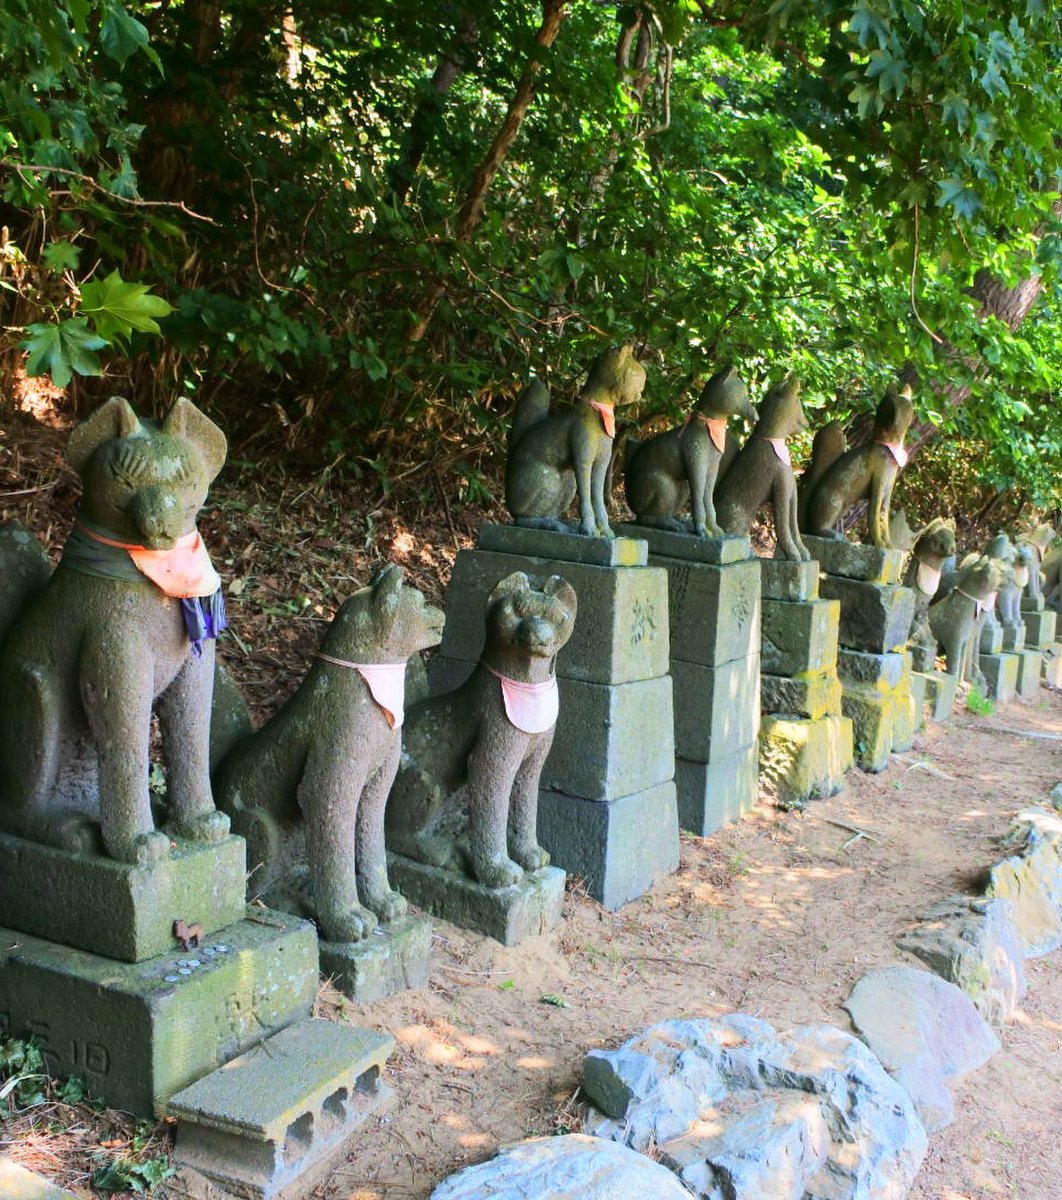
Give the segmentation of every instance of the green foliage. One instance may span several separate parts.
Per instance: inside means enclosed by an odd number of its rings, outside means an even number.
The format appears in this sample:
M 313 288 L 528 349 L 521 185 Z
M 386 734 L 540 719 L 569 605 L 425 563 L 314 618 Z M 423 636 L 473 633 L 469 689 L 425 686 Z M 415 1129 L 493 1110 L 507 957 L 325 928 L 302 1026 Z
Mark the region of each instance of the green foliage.
M 154 1156 L 139 1160 L 122 1157 L 106 1163 L 95 1170 L 91 1178 L 92 1187 L 99 1193 L 133 1192 L 137 1194 L 147 1194 L 176 1173 L 166 1156 Z
M 519 382 L 535 370 L 563 397 L 604 342 L 632 338 L 647 351 L 651 379 L 637 421 L 678 412 L 696 382 L 726 358 L 738 362 L 754 391 L 788 367 L 803 375 L 809 407 L 844 417 L 867 411 L 902 364 L 917 372 L 919 415 L 973 447 L 969 470 L 988 488 L 1019 488 L 1036 505 L 1062 504 L 1055 463 L 1062 446 L 1059 280 L 1062 75 L 1060 12 L 1045 3 L 886 0 L 656 0 L 619 6 L 574 0 L 553 49 L 539 53 L 534 98 L 469 239 L 455 239 L 456 220 L 531 55 L 540 9 L 510 0 L 301 5 L 291 11 L 232 0 L 219 6 L 159 5 L 142 0 L 7 0 L 0 12 L 0 195 L 10 239 L 0 250 L 0 296 L 18 297 L 8 339 L 57 382 L 154 369 L 159 393 L 194 392 L 207 378 L 223 419 L 308 440 L 348 470 L 370 465 L 387 482 L 421 458 L 466 502 L 487 498 L 489 472 Z M 981 270 L 1012 287 L 1036 270 L 1044 288 L 1035 321 L 984 320 Z M 408 337 L 431 290 L 441 293 L 422 340 Z
M 966 697 L 966 710 L 977 716 L 991 716 L 995 710 L 995 705 L 991 698 L 987 697 L 978 687 L 972 685 Z

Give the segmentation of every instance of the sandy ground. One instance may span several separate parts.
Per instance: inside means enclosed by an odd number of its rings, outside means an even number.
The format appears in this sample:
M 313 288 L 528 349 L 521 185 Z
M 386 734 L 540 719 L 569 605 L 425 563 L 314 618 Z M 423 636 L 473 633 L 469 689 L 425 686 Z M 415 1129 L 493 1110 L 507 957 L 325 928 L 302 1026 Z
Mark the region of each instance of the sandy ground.
M 363 1008 L 340 1003 L 328 988 L 321 994 L 324 1012 L 395 1034 L 398 1045 L 390 1076 L 397 1100 L 387 1115 L 370 1121 L 357 1152 L 314 1196 L 339 1200 L 425 1197 L 445 1175 L 523 1137 L 579 1129 L 580 1057 L 591 1047 L 615 1045 L 648 1024 L 676 1016 L 706 1016 L 740 1009 L 784 1027 L 822 1020 L 849 1028 L 841 1004 L 860 975 L 871 967 L 902 959 L 892 941 L 913 913 L 948 894 L 979 890 L 1010 816 L 1062 779 L 1062 697 L 1043 690 L 1039 701 L 1011 703 L 985 719 L 959 714 L 948 726 L 934 727 L 880 776 L 851 772 L 843 794 L 795 814 L 764 806 L 708 841 L 683 836 L 681 869 L 646 896 L 612 915 L 573 890 L 557 930 L 511 949 L 448 926 L 438 925 L 430 987 Z M 934 1135 L 911 1200 L 1058 1200 L 1062 1195 L 1062 951 L 1029 964 L 1030 989 L 1020 1014 L 1001 1031 L 1003 1050 L 986 1067 L 959 1082 L 955 1124 Z M 1060 740 L 1030 738 L 1002 729 L 1057 734 Z

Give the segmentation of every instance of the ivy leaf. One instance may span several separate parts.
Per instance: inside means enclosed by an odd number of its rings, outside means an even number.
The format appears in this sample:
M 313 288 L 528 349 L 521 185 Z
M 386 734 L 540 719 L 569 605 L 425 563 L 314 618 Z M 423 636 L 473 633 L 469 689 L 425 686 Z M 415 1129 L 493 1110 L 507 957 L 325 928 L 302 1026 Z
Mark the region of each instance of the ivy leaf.
M 967 218 L 972 218 L 980 208 L 980 200 L 976 192 L 971 188 L 967 187 L 963 180 L 953 177 L 939 181 L 937 185 L 940 190 L 940 195 L 937 201 L 937 207 L 951 205 L 955 211 L 957 215 Z
M 157 54 L 150 46 L 148 30 L 142 23 L 130 15 L 120 4 L 111 2 L 108 6 L 107 12 L 100 25 L 100 44 L 105 54 L 123 66 L 132 55 L 141 49 L 154 64 L 161 69 L 161 64 Z
M 92 280 L 83 286 L 81 311 L 91 316 L 97 332 L 109 341 L 115 337 L 128 337 L 133 330 L 158 334 L 160 330 L 155 318 L 168 316 L 173 310 L 171 305 L 161 297 L 149 294 L 149 285 L 123 281 L 115 269 L 101 281 Z
M 88 330 L 86 318 L 76 317 L 54 324 L 32 324 L 25 329 L 28 335 L 19 345 L 29 352 L 25 369 L 28 376 L 49 374 L 57 387 L 66 387 L 75 372 L 83 376 L 99 376 L 102 372 L 96 351 L 108 345 L 108 340 Z
M 47 267 L 52 271 L 59 272 L 69 269 L 76 269 L 80 259 L 80 248 L 72 242 L 64 241 L 47 243 L 42 252 L 42 257 Z

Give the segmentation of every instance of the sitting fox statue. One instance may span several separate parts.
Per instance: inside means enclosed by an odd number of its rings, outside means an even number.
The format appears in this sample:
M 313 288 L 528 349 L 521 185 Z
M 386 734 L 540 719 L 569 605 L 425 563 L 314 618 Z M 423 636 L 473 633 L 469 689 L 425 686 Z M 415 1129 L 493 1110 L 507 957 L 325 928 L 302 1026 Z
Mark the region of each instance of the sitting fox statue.
M 170 835 L 197 840 L 217 840 L 228 833 L 228 819 L 214 809 L 209 780 L 209 748 L 215 636 L 225 623 L 219 582 L 194 523 L 226 455 L 226 439 L 219 428 L 187 400 L 178 400 L 162 422 L 140 420 L 125 399 L 111 399 L 72 431 L 67 455 L 84 482 L 77 521 L 55 571 L 3 567 L 3 587 L 19 593 L 0 607 L 9 628 L 0 630 L 0 828 L 19 836 L 83 853 L 103 848 L 110 857 L 129 863 L 147 863 L 170 855 Z M 149 799 L 149 745 L 153 705 L 159 719 L 171 822 L 167 833 L 156 829 Z M 9 535 L 2 546 L 25 565 L 34 555 L 31 542 Z
M 505 501 L 516 525 L 592 536 L 613 537 L 605 496 L 615 434 L 614 406 L 635 402 L 641 395 L 647 375 L 628 345 L 602 353 L 594 364 L 575 408 L 551 415 L 549 390 L 539 381 L 532 381 L 520 395 L 510 436 L 505 477 Z M 579 519 L 576 530 L 563 518 L 576 497 L 578 501 Z
M 403 569 L 390 565 L 373 582 L 346 600 L 329 626 L 316 659 L 294 694 L 262 728 L 232 748 L 214 776 L 219 806 L 232 817 L 234 831 L 247 836 L 250 890 L 275 906 L 314 918 L 327 941 L 356 942 L 406 911 L 406 903 L 389 885 L 384 845 L 384 806 L 398 766 L 404 716 L 404 685 L 407 660 L 419 650 L 438 643 L 442 628 L 442 612 L 425 604 L 421 592 L 403 585 Z M 307 867 L 294 887 L 283 876 L 287 864 L 284 842 L 300 822 L 304 832 Z
M 638 524 L 681 533 L 692 532 L 699 537 L 722 536 L 715 515 L 714 494 L 717 478 L 737 453 L 738 444 L 727 428 L 728 417 L 736 414 L 753 422 L 758 418 L 748 399 L 748 392 L 733 366 L 727 366 L 709 378 L 693 411 L 681 426 L 657 435 L 629 449 L 625 476 L 626 496 Z M 692 508 L 692 525 L 676 515 L 688 497 Z

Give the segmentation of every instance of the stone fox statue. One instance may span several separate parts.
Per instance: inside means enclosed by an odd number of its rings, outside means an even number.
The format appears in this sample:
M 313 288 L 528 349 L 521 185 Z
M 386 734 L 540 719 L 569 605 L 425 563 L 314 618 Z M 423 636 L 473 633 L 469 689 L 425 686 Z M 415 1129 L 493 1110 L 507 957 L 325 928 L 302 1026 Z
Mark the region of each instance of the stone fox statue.
M 902 583 L 913 590 L 915 595 L 915 610 L 909 642 L 913 652 L 915 669 L 922 671 L 932 671 L 935 663 L 937 644 L 929 623 L 929 607 L 939 591 L 944 563 L 955 554 L 955 526 L 953 521 L 939 517 L 928 523 L 916 536 L 911 555 Z
M 0 826 L 12 834 L 82 852 L 98 850 L 99 836 L 108 855 L 131 864 L 149 862 L 169 855 L 171 838 L 154 827 L 148 788 L 150 730 L 153 704 L 158 717 L 167 779 L 172 835 L 203 840 L 225 837 L 229 820 L 214 809 L 209 780 L 209 744 L 215 635 L 225 622 L 219 582 L 194 523 L 226 455 L 226 440 L 220 429 L 187 400 L 178 400 L 162 422 L 140 421 L 126 399 L 112 399 L 73 430 L 67 455 L 83 480 L 83 498 L 60 564 L 39 590 L 24 587 L 19 605 L 0 605 L 11 623 L 0 644 Z M 3 586 L 18 585 L 19 573 L 3 570 Z
M 528 576 L 518 571 L 498 583 L 487 600 L 485 650 L 470 678 L 456 690 L 428 698 L 410 708 L 400 766 L 387 808 L 387 848 L 422 862 L 467 873 L 488 887 L 507 887 L 520 881 L 524 872 L 548 866 L 549 856 L 537 843 L 538 779 L 552 743 L 557 712 L 556 655 L 571 636 L 576 614 L 575 590 L 559 576 L 550 577 L 541 590 L 533 590 Z
M 316 659 L 294 694 L 262 728 L 234 747 L 214 775 L 219 806 L 232 817 L 234 831 L 247 836 L 251 888 L 265 892 L 282 871 L 282 831 L 302 818 L 308 866 L 309 904 L 296 903 L 316 920 L 324 938 L 333 941 L 355 942 L 369 935 L 379 922 L 388 922 L 405 913 L 407 904 L 389 885 L 384 844 L 384 806 L 398 766 L 404 713 L 404 681 L 407 659 L 419 650 L 439 643 L 443 618 L 441 611 L 426 605 L 420 591 L 403 585 L 403 569 L 390 565 L 373 582 L 346 600 L 329 626 Z M 281 883 L 279 908 L 293 904 Z
M 1002 577 L 1000 565 L 986 555 L 965 563 L 960 569 L 954 587 L 949 594 L 930 605 L 928 613 L 929 624 L 936 642 L 944 649 L 948 674 L 962 678 L 968 665 L 968 657 L 977 655 L 976 634 L 978 618 L 987 606 L 993 605 Z
M 800 537 L 797 525 L 795 484 L 786 439 L 807 426 L 800 399 L 800 381 L 790 374 L 769 390 L 760 407 L 759 420 L 715 490 L 716 514 L 719 525 L 726 534 L 747 535 L 760 508 L 769 500 L 773 506 L 777 538 L 776 557 L 796 561 L 808 561 L 811 557 Z
M 870 443 L 843 451 L 831 464 L 824 463 L 808 482 L 806 502 L 803 506 L 804 517 L 803 532 L 826 538 L 839 538 L 843 536 L 835 527 L 849 509 L 864 499 L 868 500 L 868 522 L 871 541 L 876 547 L 889 548 L 889 512 L 894 484 L 907 458 L 902 442 L 914 415 L 910 388 L 890 386 L 876 411 L 874 431 Z
M 614 407 L 635 402 L 641 395 L 647 375 L 628 345 L 602 353 L 594 363 L 575 409 L 553 414 L 549 412 L 549 390 L 535 379 L 521 392 L 509 441 L 505 480 L 506 503 L 516 525 L 572 533 L 572 526 L 563 519 L 574 498 L 578 498 L 579 518 L 577 532 L 589 536 L 614 537 L 609 522 L 605 494 L 615 435 Z
M 689 495 L 692 511 L 692 532 L 701 537 L 722 535 L 715 516 L 714 492 L 718 476 L 737 453 L 737 442 L 726 428 L 729 416 L 738 414 L 753 422 L 758 418 L 748 399 L 748 391 L 733 367 L 729 365 L 710 377 L 694 410 L 683 425 L 631 446 L 625 474 L 626 496 L 639 524 L 682 533 L 690 532 L 690 524 L 678 518 L 677 513 Z

